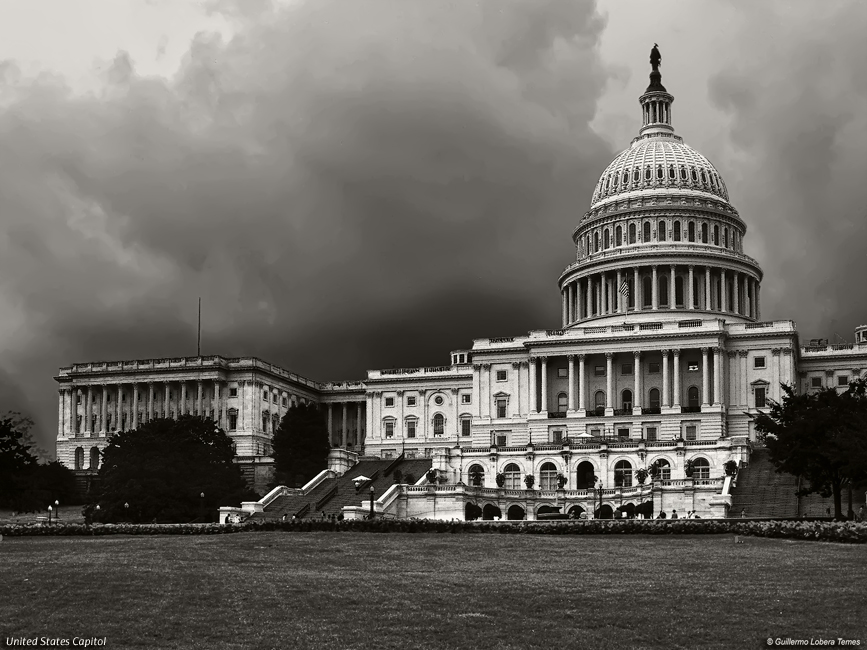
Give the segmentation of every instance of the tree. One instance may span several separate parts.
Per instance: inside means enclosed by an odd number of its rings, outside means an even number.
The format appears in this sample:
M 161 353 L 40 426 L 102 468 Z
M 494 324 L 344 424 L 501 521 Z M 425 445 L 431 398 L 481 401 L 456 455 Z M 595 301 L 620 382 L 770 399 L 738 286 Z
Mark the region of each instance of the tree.
M 769 411 L 755 418 L 756 431 L 764 442 L 777 472 L 785 472 L 807 480 L 798 494 L 820 493 L 823 497 L 834 496 L 835 518 L 842 518 L 842 488 L 846 483 L 863 485 L 867 478 L 867 379 L 863 378 L 851 383 L 845 392 L 840 393 L 833 388 L 797 395 L 792 386 L 782 385 L 784 393 L 782 402 L 769 401 Z
M 273 436 L 272 444 L 275 463 L 275 478 L 276 484 L 299 486 L 303 485 L 327 467 L 327 461 L 330 448 L 328 432 L 323 412 L 316 406 L 311 404 L 301 404 L 290 408 L 282 420 L 278 429 Z
M 257 497 L 247 486 L 239 467 L 233 461 L 232 440 L 212 420 L 186 415 L 176 419 L 156 419 L 133 430 L 115 434 L 103 452 L 103 461 L 99 469 L 100 485 L 95 498 L 85 509 L 85 517 L 92 517 L 97 503 L 100 507 L 100 521 L 167 522 L 175 523 L 192 521 L 220 506 L 236 505 L 245 500 L 253 500 Z

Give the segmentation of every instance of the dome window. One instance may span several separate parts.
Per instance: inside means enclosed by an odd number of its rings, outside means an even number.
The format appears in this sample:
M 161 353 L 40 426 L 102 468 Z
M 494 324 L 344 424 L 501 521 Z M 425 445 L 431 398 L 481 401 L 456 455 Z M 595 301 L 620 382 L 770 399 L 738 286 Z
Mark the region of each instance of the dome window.
M 605 228 L 603 235 L 603 248 L 607 250 L 610 246 L 610 233 L 609 229 Z
M 616 189 L 618 185 L 618 182 L 619 178 L 617 174 L 614 174 L 612 180 L 612 187 Z
M 666 225 L 665 221 L 660 221 L 658 224 L 658 241 L 662 242 L 666 241 Z
M 624 171 L 623 174 L 622 182 L 624 186 L 628 185 L 629 177 L 628 171 Z
M 607 192 L 610 186 L 611 181 L 611 177 L 609 176 L 606 180 L 605 185 L 604 187 L 606 192 Z
M 651 225 L 649 221 L 645 221 L 643 225 L 643 241 L 648 243 L 651 239 Z
M 688 179 L 688 176 L 687 171 L 685 167 L 681 167 L 680 170 L 680 174 L 681 180 L 685 180 L 684 181 Z
M 645 172 L 644 177 L 647 182 L 651 179 L 651 170 L 649 166 L 645 167 Z
M 723 238 L 724 248 L 728 248 L 729 244 L 728 243 L 728 228 L 724 228 Z
M 600 246 L 600 236 L 598 230 L 594 235 L 594 252 L 599 252 Z
M 640 181 L 640 172 L 638 168 L 636 168 L 633 173 L 633 182 L 637 183 L 638 182 Z
M 702 168 L 701 173 L 701 179 L 703 184 L 707 185 L 708 183 L 706 173 Z
M 618 225 L 615 230 L 615 246 L 619 246 L 618 247 L 622 245 L 622 226 Z
M 688 222 L 688 240 L 691 242 L 695 242 L 695 224 L 693 221 L 689 221 L 691 222 Z
M 708 224 L 706 223 L 702 223 L 701 229 L 702 235 L 702 243 L 708 244 Z
M 657 178 L 658 180 L 662 180 L 664 178 L 664 174 L 663 170 L 661 166 L 660 165 L 657 169 Z
M 695 168 L 692 168 L 691 171 L 691 176 L 693 181 L 696 182 L 698 181 L 698 177 Z
M 636 225 L 633 223 L 629 223 L 628 230 L 629 244 L 632 244 L 636 243 Z
M 713 244 L 717 246 L 719 246 L 719 227 L 718 225 L 714 225 L 713 236 Z
M 675 180 L 676 178 L 676 174 L 675 170 L 673 166 L 669 166 L 669 179 L 671 180 Z
M 674 221 L 673 228 L 673 241 L 681 241 L 681 225 L 679 221 Z

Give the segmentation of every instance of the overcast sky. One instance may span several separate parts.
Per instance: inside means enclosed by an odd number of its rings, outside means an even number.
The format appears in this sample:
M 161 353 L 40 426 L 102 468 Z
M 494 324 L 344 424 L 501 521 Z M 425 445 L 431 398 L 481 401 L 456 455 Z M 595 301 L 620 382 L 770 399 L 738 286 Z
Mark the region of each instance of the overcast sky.
M 867 3 L 860 0 L 825 2 L 650 2 L 355 0 L 184 2 L 177 0 L 0 0 L 0 410 L 17 409 L 37 420 L 37 441 L 53 450 L 57 415 L 56 369 L 74 362 L 195 355 L 197 296 L 203 297 L 203 354 L 256 355 L 314 379 L 361 379 L 369 368 L 448 364 L 450 350 L 468 348 L 473 338 L 519 334 L 560 325 L 557 276 L 575 258 L 570 236 L 603 169 L 636 133 L 641 119 L 637 99 L 648 83 L 650 46 L 657 41 L 663 56 L 663 82 L 674 97 L 675 130 L 718 167 L 748 228 L 744 249 L 764 267 L 763 318 L 796 320 L 803 339 L 839 334 L 851 341 L 854 326 L 867 321 L 867 118 Z

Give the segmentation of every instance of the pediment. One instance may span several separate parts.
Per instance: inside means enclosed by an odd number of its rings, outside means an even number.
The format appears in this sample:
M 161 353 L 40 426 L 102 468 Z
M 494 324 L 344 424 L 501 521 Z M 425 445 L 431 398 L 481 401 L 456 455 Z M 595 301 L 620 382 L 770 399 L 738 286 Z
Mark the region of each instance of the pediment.
M 770 384 L 769 382 L 763 379 L 759 379 L 750 383 L 751 386 L 759 386 L 757 387 L 765 386 L 769 386 Z

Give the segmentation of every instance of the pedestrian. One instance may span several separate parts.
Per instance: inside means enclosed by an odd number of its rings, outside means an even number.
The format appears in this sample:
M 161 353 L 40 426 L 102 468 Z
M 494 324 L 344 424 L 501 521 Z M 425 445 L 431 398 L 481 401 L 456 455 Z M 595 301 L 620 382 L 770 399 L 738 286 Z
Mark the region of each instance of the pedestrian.
M 671 519 L 678 519 L 679 517 L 677 513 L 676 509 L 673 509 L 671 516 Z
M 741 518 L 746 518 L 746 513 L 745 509 L 742 509 L 741 516 Z
M 657 518 L 660 519 L 666 519 L 666 515 L 665 511 L 660 511 L 660 512 Z
M 862 505 L 859 509 L 857 514 L 856 517 L 856 521 L 859 522 L 864 522 L 864 515 L 865 517 L 864 509 L 864 505 Z

